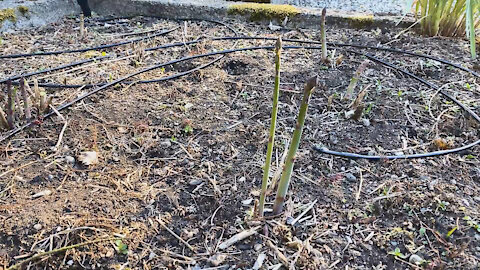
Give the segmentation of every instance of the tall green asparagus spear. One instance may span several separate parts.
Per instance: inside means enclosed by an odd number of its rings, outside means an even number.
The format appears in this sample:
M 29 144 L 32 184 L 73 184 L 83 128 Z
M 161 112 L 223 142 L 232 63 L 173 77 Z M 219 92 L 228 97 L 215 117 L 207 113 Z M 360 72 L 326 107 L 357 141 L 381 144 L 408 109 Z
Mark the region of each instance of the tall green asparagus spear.
M 280 75 L 280 66 L 281 62 L 280 58 L 282 45 L 281 38 L 278 38 L 275 47 L 275 81 L 273 95 L 273 104 L 271 116 L 271 121 L 269 137 L 267 148 L 267 151 L 263 174 L 262 184 L 260 197 L 259 208 L 259 216 L 263 218 L 265 201 L 269 177 L 269 174 L 273 150 L 275 136 L 276 122 L 277 116 L 279 95 Z
M 326 18 L 326 8 L 323 8 L 321 18 L 321 41 L 322 57 L 322 61 L 324 61 L 326 63 L 328 61 L 327 56 L 326 34 L 325 24 Z
M 280 214 L 283 208 L 291 177 L 293 169 L 296 153 L 299 147 L 309 103 L 310 97 L 314 90 L 317 85 L 317 76 L 309 79 L 306 84 L 304 88 L 304 93 L 299 112 L 296 125 L 291 143 L 288 152 L 285 165 L 284 165 L 281 178 L 279 184 L 274 205 L 273 210 L 273 214 Z

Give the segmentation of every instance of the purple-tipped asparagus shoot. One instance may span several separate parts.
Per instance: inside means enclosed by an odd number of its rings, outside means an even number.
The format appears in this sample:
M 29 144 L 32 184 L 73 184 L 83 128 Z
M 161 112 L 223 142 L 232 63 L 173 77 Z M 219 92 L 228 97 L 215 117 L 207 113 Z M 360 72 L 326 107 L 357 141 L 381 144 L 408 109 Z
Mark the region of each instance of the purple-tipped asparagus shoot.
M 28 96 L 25 84 L 26 84 L 24 78 L 21 78 L 19 83 L 19 87 L 22 97 L 24 104 L 24 111 L 26 121 L 31 119 L 31 111 Z

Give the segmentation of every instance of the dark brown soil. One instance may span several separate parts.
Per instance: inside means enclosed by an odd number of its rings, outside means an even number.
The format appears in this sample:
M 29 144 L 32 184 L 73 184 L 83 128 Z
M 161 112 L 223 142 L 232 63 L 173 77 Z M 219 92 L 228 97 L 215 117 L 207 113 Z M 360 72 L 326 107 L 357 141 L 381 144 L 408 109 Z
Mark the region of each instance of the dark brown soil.
M 86 245 L 44 257 L 29 264 L 30 269 L 219 269 L 251 269 L 260 254 L 267 255 L 261 269 L 274 269 L 288 263 L 292 269 L 416 269 L 410 254 L 421 256 L 425 269 L 477 269 L 480 265 L 480 189 L 479 146 L 458 154 L 426 159 L 370 162 L 363 160 L 352 160 L 318 154 L 311 147 L 321 145 L 332 150 L 381 155 L 424 153 L 444 147 L 457 147 L 478 140 L 479 125 L 454 104 L 438 95 L 436 91 L 372 61 L 356 86 L 355 95 L 370 84 L 364 103 L 366 109 L 360 121 L 344 119 L 349 103 L 341 99 L 356 69 L 364 59 L 338 48 L 328 48 L 345 59 L 335 67 L 323 65 L 319 50 L 283 50 L 281 95 L 272 176 L 278 167 L 286 142 L 292 134 L 305 80 L 316 74 L 325 86 L 317 90 L 312 97 L 284 215 L 261 221 L 252 216 L 253 200 L 258 199 L 269 126 L 274 73 L 274 56 L 271 50 L 248 51 L 230 54 L 212 66 L 179 79 L 153 84 L 126 84 L 106 89 L 62 112 L 65 121 L 58 116 L 47 120 L 0 144 L 0 266 L 7 267 L 26 259 L 33 254 L 81 243 Z M 3 34 L 0 54 L 79 48 L 137 38 L 119 34 L 156 28 L 165 30 L 180 25 L 181 29 L 162 37 L 104 51 L 130 59 L 100 62 L 70 72 L 35 76 L 41 81 L 72 84 L 101 83 L 119 78 L 146 67 L 185 56 L 232 48 L 271 45 L 271 41 L 252 40 L 203 42 L 193 46 L 182 46 L 133 56 L 144 48 L 203 37 L 232 36 L 225 27 L 205 22 L 180 23 L 147 18 L 87 23 L 88 38 L 78 39 L 78 22 L 72 18 L 40 30 Z M 471 67 L 466 41 L 441 38 L 423 38 L 412 32 L 393 40 L 399 30 L 384 32 L 334 28 L 328 30 L 328 39 L 337 42 L 388 46 L 432 55 Z M 364 51 L 393 63 L 440 86 L 479 113 L 480 91 L 478 80 L 467 74 L 433 61 L 384 52 Z M 77 53 L 0 61 L 2 78 L 92 57 L 93 53 Z M 263 26 L 230 21 L 241 34 L 319 40 L 317 30 L 293 30 L 273 32 Z M 158 78 L 191 69 L 214 58 L 186 62 L 140 75 L 135 80 Z M 87 89 L 48 90 L 55 106 L 84 93 Z M 237 233 L 258 225 L 258 233 L 223 250 L 218 245 Z M 96 151 L 100 162 L 86 167 L 77 159 L 83 151 Z M 293 226 L 288 224 L 314 202 L 314 207 Z M 66 128 L 58 149 L 54 149 L 66 121 Z M 33 199 L 32 195 L 46 190 L 52 193 Z M 189 242 L 194 252 L 176 238 L 174 234 Z M 272 207 L 273 194 L 268 197 L 267 209 Z M 213 259 L 225 256 L 216 266 Z

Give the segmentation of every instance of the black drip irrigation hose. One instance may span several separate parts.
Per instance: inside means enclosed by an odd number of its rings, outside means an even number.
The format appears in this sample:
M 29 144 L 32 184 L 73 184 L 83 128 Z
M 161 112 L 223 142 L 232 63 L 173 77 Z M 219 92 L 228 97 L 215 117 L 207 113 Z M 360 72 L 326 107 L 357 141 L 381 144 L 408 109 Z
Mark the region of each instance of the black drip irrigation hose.
M 380 47 L 351 44 L 329 42 L 328 45 L 342 47 L 350 47 L 392 52 L 399 54 L 404 54 L 410 56 L 424 58 L 440 62 L 441 63 L 464 71 L 476 77 L 480 78 L 480 74 L 474 71 L 452 62 L 427 55 L 396 49 L 385 47 Z M 39 87 L 52 88 L 76 88 L 80 87 L 89 88 L 105 85 L 106 83 L 77 85 L 56 84 L 46 83 L 39 83 Z M 196 44 L 205 40 L 203 39 L 199 39 L 191 41 L 171 43 L 145 49 L 145 51 L 151 51 L 175 47 Z M 212 41 L 231 40 L 276 40 L 276 38 L 266 37 L 229 36 L 231 37 L 220 37 L 207 39 Z M 291 42 L 305 44 L 321 44 L 320 42 L 316 41 L 292 39 L 283 39 L 284 42 Z M 235 30 L 225 23 L 214 21 L 209 21 L 226 27 L 237 34 Z M 71 67 L 70 65 L 75 65 L 76 63 L 68 64 L 55 69 L 56 70 Z M 139 84 L 157 82 L 154 80 L 147 80 L 145 81 L 138 81 Z M 36 75 L 49 72 L 49 70 L 39 71 L 33 73 Z M 28 73 L 23 75 L 17 75 L 14 77 L 27 77 Z M 0 83 L 4 83 L 7 81 L 3 79 Z M 18 82 L 13 82 L 14 85 L 18 85 Z M 25 56 L 32 56 L 32 54 L 29 55 L 25 54 Z
M 67 64 L 48 69 L 40 70 L 28 73 L 15 75 L 6 79 L 0 80 L 0 85 L 10 80 L 12 81 L 12 85 L 19 85 L 19 81 L 15 81 L 21 78 L 27 78 L 36 75 L 47 73 L 64 69 L 107 58 L 112 57 L 108 55 L 100 57 L 84 60 Z M 75 51 L 68 50 L 53 52 L 45 52 L 45 54 L 32 53 L 26 54 L 20 54 L 4 55 L 3 59 L 22 57 L 28 57 L 40 55 L 45 55 L 80 52 L 104 49 L 124 45 L 126 45 L 121 43 L 114 43 L 112 44 L 107 44 L 100 46 L 87 48 Z M 38 86 L 46 88 L 77 88 L 81 87 L 88 88 L 96 87 L 105 85 L 107 83 L 77 85 L 68 85 L 44 83 L 39 83 Z M 238 36 L 238 32 L 231 26 L 223 22 L 214 20 L 190 18 L 180 18 L 175 21 L 184 21 L 188 20 L 193 21 L 205 21 L 223 26 L 232 32 L 234 36 L 228 38 L 235 38 Z M 188 45 L 200 42 L 202 40 L 197 40 L 193 42 L 189 41 L 184 43 L 172 43 L 175 45 L 169 47 L 181 46 Z M 134 43 L 139 42 L 153 36 L 149 36 L 129 41 L 127 42 Z M 129 17 L 119 17 L 106 19 L 106 21 L 118 19 L 130 18 L 134 18 L 134 16 Z M 148 83 L 157 82 L 154 80 L 148 80 L 144 81 L 139 81 L 135 83 Z M 161 47 L 154 47 L 155 49 L 146 49 L 143 51 L 151 51 L 159 49 Z M 179 28 L 179 27 L 169 30 L 167 34 Z M 213 63 L 220 60 L 220 58 L 211 62 Z M 157 18 L 162 19 L 162 17 L 154 17 Z M 33 83 L 28 84 L 33 86 Z
M 47 69 L 35 71 L 33 72 L 17 75 L 1 80 L 0 79 L 0 84 L 6 83 L 8 81 L 14 81 L 23 78 L 25 78 L 37 75 L 54 71 L 62 70 L 63 69 L 77 66 L 92 62 L 99 60 L 102 60 L 106 58 L 109 58 L 111 56 L 102 56 L 100 57 L 92 58 L 71 63 Z M 11 83 L 17 85 L 18 83 L 19 82 L 15 83 Z
M 317 152 L 331 155 L 353 159 L 381 160 L 412 159 L 432 157 L 456 153 L 466 150 L 480 144 L 480 140 L 477 141 L 461 147 L 450 149 L 425 153 L 420 154 L 404 155 L 378 156 L 357 154 L 348 152 L 341 152 L 330 150 L 324 147 L 318 146 L 313 147 Z M 374 61 L 397 71 L 433 89 L 437 90 L 439 88 L 433 84 L 417 76 L 386 61 L 375 57 L 369 54 L 365 54 L 355 51 L 347 50 L 348 52 L 356 54 L 362 55 Z M 473 118 L 480 123 L 480 117 L 468 107 L 443 90 L 439 90 L 439 93 L 446 97 L 464 110 Z
M 194 59 L 217 55 L 221 55 L 220 57 L 202 66 L 170 76 L 152 80 L 132 82 L 130 83 L 150 83 L 164 81 L 180 77 L 209 66 L 219 60 L 227 54 L 237 52 L 251 50 L 273 49 L 273 46 L 259 46 L 252 47 L 220 51 L 186 57 L 153 66 L 126 76 L 113 82 L 101 85 L 96 89 L 85 94 L 69 102 L 58 107 L 56 111 L 60 111 L 69 107 L 75 103 L 108 87 L 115 85 L 135 76 L 164 66 Z M 420 154 L 391 156 L 373 156 L 344 152 L 334 151 L 314 145 L 315 150 L 321 153 L 355 159 L 359 158 L 371 160 L 394 159 L 407 159 L 432 157 L 455 153 L 466 150 L 480 144 L 480 140 L 457 148 Z M 461 66 L 442 59 L 406 51 L 389 48 L 337 43 L 330 43 L 330 45 L 345 47 L 349 47 L 378 50 L 404 54 L 434 60 L 470 73 L 476 77 L 480 77 L 479 74 Z M 349 50 L 346 52 L 362 55 L 376 62 L 393 69 L 420 82 L 433 89 L 438 89 L 438 87 L 431 83 L 407 71 L 403 70 L 388 62 L 377 58 L 371 55 Z M 474 112 L 452 96 L 440 89 L 439 93 L 451 100 L 467 112 L 476 120 L 480 123 L 480 117 Z M 197 43 L 202 40 L 196 40 L 187 42 L 167 44 L 153 48 L 145 49 L 150 50 L 160 49 Z M 219 37 L 211 40 L 226 40 L 257 39 L 274 40 L 274 38 L 264 37 Z M 9 132 L 5 136 L 0 139 L 0 143 L 35 123 L 31 122 L 23 126 Z M 283 49 L 321 49 L 321 47 L 295 46 L 284 46 Z M 283 41 L 313 44 L 319 44 L 319 42 L 287 39 Z M 56 112 L 50 112 L 43 116 L 45 118 L 52 116 Z M 72 87 L 80 87 L 85 85 L 71 85 Z M 71 86 L 69 85 L 62 85 L 61 87 Z
M 69 102 L 63 104 L 56 108 L 57 109 L 41 116 L 42 120 L 50 117 L 58 112 L 68 108 L 74 104 L 92 95 L 113 85 L 123 82 L 128 79 L 143 73 L 166 66 L 181 62 L 186 60 L 178 59 L 164 63 L 158 64 L 153 66 L 128 75 L 109 83 L 104 84 L 95 89 L 80 96 Z M 205 64 L 192 69 L 169 76 L 154 80 L 152 80 L 156 82 L 165 81 L 181 77 L 202 69 L 212 65 L 222 59 L 226 55 L 219 55 L 221 56 Z M 21 126 L 16 128 L 8 132 L 4 136 L 0 137 L 0 143 L 15 135 L 27 128 L 34 125 L 37 121 L 31 121 Z M 208 22 L 216 23 L 224 26 L 228 29 L 232 31 L 234 35 L 238 35 L 238 32 L 233 28 L 225 23 L 211 20 Z M 59 69 L 64 68 L 64 66 L 71 66 L 77 63 L 72 63 L 72 64 L 56 67 Z M 43 71 L 40 73 L 44 73 Z
M 105 49 L 135 43 L 148 39 L 168 34 L 180 28 L 178 25 L 177 27 L 164 31 L 143 37 L 122 42 L 102 45 L 94 47 L 83 48 L 79 49 L 67 50 L 56 51 L 44 52 L 39 52 L 23 54 L 0 55 L 0 59 L 10 59 L 26 57 L 54 55 L 65 54 L 92 51 Z

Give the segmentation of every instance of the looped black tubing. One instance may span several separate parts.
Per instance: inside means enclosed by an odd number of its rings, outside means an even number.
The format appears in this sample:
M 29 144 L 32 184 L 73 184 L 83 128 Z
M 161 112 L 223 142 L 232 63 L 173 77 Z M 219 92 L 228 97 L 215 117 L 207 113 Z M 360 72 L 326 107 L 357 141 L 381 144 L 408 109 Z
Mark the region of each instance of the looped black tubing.
M 419 154 L 405 155 L 374 156 L 370 155 L 354 154 L 356 153 L 334 151 L 321 146 L 314 146 L 313 149 L 320 153 L 332 155 L 346 158 L 355 159 L 380 160 L 410 159 L 424 158 L 445 155 L 460 152 L 468 149 L 480 144 L 480 140 L 461 147 L 450 149 Z M 395 70 L 420 82 L 433 89 L 438 89 L 438 87 L 431 83 L 417 76 L 390 63 L 368 54 L 365 54 L 349 50 L 346 51 L 356 54 L 362 55 L 372 60 Z M 480 123 L 480 117 L 468 107 L 443 90 L 438 92 L 449 99 L 460 107 L 476 120 L 476 121 Z

